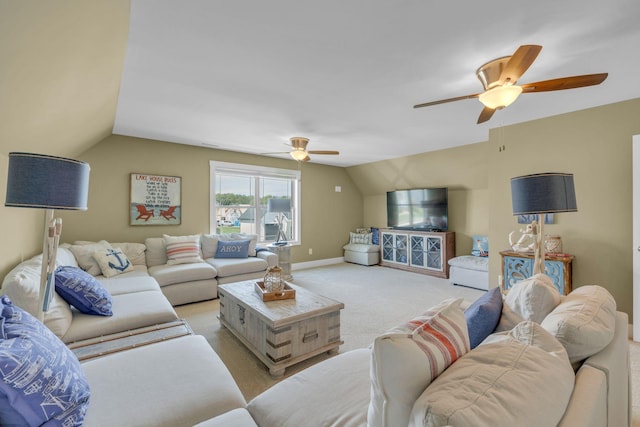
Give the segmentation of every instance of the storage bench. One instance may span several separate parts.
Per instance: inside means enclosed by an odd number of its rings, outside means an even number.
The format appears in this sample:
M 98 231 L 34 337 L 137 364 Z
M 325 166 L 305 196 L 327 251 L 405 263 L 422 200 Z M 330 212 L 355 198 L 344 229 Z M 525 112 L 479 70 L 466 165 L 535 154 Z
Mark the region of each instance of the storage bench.
M 449 282 L 452 284 L 470 287 L 483 290 L 489 290 L 489 285 L 488 262 L 488 257 L 466 255 L 452 258 L 448 261 L 450 268 Z

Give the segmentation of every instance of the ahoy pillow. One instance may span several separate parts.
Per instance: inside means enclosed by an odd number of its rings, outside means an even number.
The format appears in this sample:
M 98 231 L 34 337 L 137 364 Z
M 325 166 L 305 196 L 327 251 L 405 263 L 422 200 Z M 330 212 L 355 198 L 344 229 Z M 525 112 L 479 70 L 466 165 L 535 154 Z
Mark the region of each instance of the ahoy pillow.
M 243 240 L 241 241 L 220 241 L 219 240 L 215 257 L 218 258 L 247 258 L 250 244 L 250 240 Z

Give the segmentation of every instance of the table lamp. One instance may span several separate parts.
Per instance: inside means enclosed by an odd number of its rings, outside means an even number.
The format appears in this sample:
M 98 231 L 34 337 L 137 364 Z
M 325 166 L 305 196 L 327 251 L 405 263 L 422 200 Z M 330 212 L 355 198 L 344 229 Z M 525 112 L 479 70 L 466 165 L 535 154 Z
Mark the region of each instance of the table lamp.
M 512 207 L 514 215 L 527 215 L 536 214 L 538 218 L 537 225 L 535 219 L 532 224 L 532 230 L 534 234 L 534 265 L 533 274 L 545 273 L 544 260 L 545 256 L 544 249 L 544 213 L 577 212 L 573 174 L 561 173 L 540 173 L 516 177 L 511 179 Z
M 84 162 L 71 159 L 39 154 L 12 152 L 9 156 L 8 176 L 5 206 L 45 209 L 45 216 L 42 265 L 37 317 L 42 321 L 53 295 L 55 266 L 57 249 L 61 232 L 62 222 L 60 218 L 54 218 L 54 209 L 75 210 L 87 210 L 87 206 L 90 166 Z
M 283 230 L 284 212 L 291 212 L 291 204 L 289 198 L 269 198 L 268 200 L 267 211 L 271 213 L 277 213 L 276 220 L 278 224 L 278 231 L 275 242 L 277 243 L 281 241 L 286 242 L 287 238 Z

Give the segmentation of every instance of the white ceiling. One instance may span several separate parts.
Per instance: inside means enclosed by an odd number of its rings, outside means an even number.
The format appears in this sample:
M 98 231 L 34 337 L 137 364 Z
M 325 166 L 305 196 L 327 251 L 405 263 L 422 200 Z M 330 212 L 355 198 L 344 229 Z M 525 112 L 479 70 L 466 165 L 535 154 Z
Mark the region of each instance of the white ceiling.
M 340 150 L 341 156 L 311 156 L 314 163 L 348 166 L 485 141 L 491 128 L 640 97 L 638 74 L 640 62 L 640 2 L 636 0 L 544 0 L 535 2 L 395 0 L 247 0 L 243 1 L 179 0 L 132 0 L 129 37 L 113 133 L 257 154 L 287 150 L 288 139 L 293 136 L 310 137 L 309 150 Z M 413 104 L 479 92 L 483 89 L 474 71 L 488 60 L 512 54 L 521 44 L 541 44 L 544 49 L 519 82 L 524 83 L 574 75 L 609 72 L 608 80 L 598 86 L 555 92 L 522 95 L 512 106 L 497 112 L 488 123 L 476 124 L 482 105 L 474 99 L 413 110 Z

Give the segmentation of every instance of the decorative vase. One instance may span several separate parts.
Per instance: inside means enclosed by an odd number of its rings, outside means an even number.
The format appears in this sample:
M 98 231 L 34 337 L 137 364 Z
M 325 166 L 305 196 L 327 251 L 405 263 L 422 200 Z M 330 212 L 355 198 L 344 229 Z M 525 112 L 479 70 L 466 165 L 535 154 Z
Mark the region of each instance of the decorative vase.
M 560 236 L 555 236 L 545 235 L 545 252 L 552 254 L 558 253 L 562 253 L 562 241 Z
M 282 270 L 279 266 L 275 266 L 268 269 L 264 277 L 264 284 L 266 292 L 281 292 L 284 288 L 284 282 L 282 278 Z

